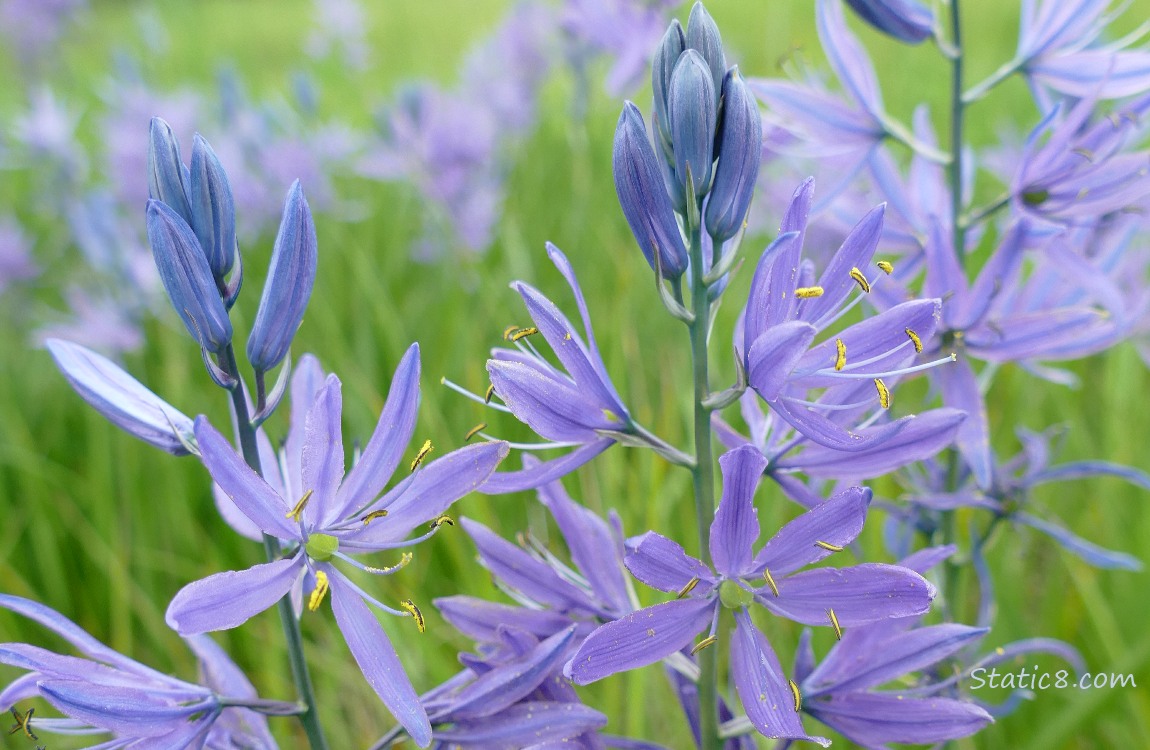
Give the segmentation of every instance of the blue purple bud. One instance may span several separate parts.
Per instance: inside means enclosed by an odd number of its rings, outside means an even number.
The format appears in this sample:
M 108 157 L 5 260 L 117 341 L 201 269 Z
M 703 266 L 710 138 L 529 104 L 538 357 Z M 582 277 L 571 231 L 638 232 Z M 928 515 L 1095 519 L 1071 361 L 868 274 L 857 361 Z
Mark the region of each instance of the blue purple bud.
M 627 102 L 620 117 L 615 134 L 613 153 L 613 172 L 617 194 L 625 216 L 637 241 L 649 264 L 655 268 L 655 252 L 659 253 L 662 274 L 668 278 L 677 278 L 686 270 L 688 258 L 671 202 L 666 190 L 657 159 L 647 135 L 646 127 L 641 114 L 633 103 Z
M 917 0 L 846 0 L 847 4 L 865 21 L 874 28 L 892 37 L 911 44 L 917 44 L 932 36 L 934 21 L 932 10 Z
M 218 355 L 231 340 L 233 332 L 228 315 L 202 248 L 190 227 L 167 203 L 152 199 L 147 204 L 147 233 L 161 280 L 176 311 L 180 316 L 187 329 L 206 351 Z
M 671 23 L 665 33 L 652 61 L 652 87 L 654 102 L 654 119 L 656 135 L 665 150 L 671 150 L 671 135 L 668 127 L 667 108 L 667 99 L 670 80 L 678 59 L 687 46 L 685 34 L 679 22 L 676 18 Z
M 705 62 L 710 71 L 714 96 L 717 101 L 727 69 L 721 36 L 717 26 L 700 1 L 696 2 L 689 16 L 686 34 L 686 46 L 690 49 L 696 50 Z
M 707 192 L 711 176 L 717 112 L 716 91 L 707 62 L 697 51 L 690 49 L 682 54 L 671 78 L 668 94 L 668 126 L 672 137 L 676 172 L 681 182 L 687 187 L 688 170 L 697 201 Z
M 754 190 L 761 160 L 762 129 L 761 118 L 755 99 L 747 89 L 737 68 L 732 68 L 723 81 L 724 113 L 716 144 L 718 155 L 715 177 L 705 215 L 707 229 L 716 240 L 724 241 L 736 235 L 743 226 Z
M 227 175 L 211 147 L 200 135 L 196 133 L 192 152 L 188 195 L 190 206 L 191 226 L 207 258 L 209 266 L 217 279 L 223 279 L 233 267 L 236 250 L 235 212 L 233 198 Z
M 169 124 L 161 118 L 153 117 L 150 123 L 148 159 L 148 188 L 149 198 L 168 204 L 187 224 L 192 225 L 192 216 L 188 198 L 188 188 L 185 169 L 181 160 L 178 142 Z
M 297 179 L 289 190 L 274 248 L 267 278 L 256 317 L 246 348 L 248 358 L 256 372 L 265 372 L 275 367 L 284 357 L 300 324 L 311 293 L 316 273 L 317 257 L 317 242 L 315 228 L 308 204 L 303 194 L 300 183 Z

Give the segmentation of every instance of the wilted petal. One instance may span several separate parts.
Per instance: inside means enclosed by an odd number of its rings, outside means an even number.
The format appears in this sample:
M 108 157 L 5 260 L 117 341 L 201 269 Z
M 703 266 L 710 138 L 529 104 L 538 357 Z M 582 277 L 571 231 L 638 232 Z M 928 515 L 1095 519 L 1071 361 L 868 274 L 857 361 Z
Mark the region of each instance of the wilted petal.
M 298 179 L 289 190 L 273 250 L 267 278 L 246 348 L 248 360 L 258 372 L 271 370 L 283 359 L 301 322 L 311 294 L 317 268 L 317 242 L 315 228 L 307 201 L 304 196 Z
M 112 423 L 136 437 L 174 455 L 188 455 L 186 444 L 191 441 L 193 434 L 192 420 L 160 398 L 115 364 L 104 357 L 80 345 L 58 339 L 50 339 L 44 342 L 61 372 L 80 396 Z
M 833 552 L 818 544 L 820 542 L 839 547 L 843 547 L 853 541 L 861 531 L 872 496 L 870 488 L 852 487 L 838 493 L 785 525 L 766 544 L 754 558 L 753 575 L 760 575 L 768 569 L 774 577 L 782 576 L 826 557 Z
M 680 544 L 654 532 L 647 532 L 632 543 L 624 561 L 629 571 L 642 582 L 656 589 L 668 592 L 678 592 L 688 585 L 691 580 L 697 578 L 712 586 L 715 581 L 711 571 L 701 562 L 687 554 Z
M 276 604 L 289 591 L 293 584 L 304 572 L 303 557 L 297 553 L 296 557 L 256 565 L 243 571 L 228 571 L 212 575 L 187 585 L 179 591 L 168 606 L 165 620 L 171 628 L 185 636 L 237 627 L 252 617 Z
M 651 664 L 685 647 L 695 636 L 706 628 L 714 613 L 715 604 L 707 599 L 688 598 L 661 603 L 632 613 L 600 627 L 589 635 L 579 650 L 572 658 L 567 671 L 569 677 L 577 684 L 588 684 L 613 674 Z
M 744 573 L 750 565 L 752 557 L 752 547 L 760 533 L 759 521 L 754 506 L 754 494 L 767 463 L 767 459 L 755 447 L 749 445 L 723 454 L 719 460 L 722 473 L 722 495 L 709 532 L 709 548 L 716 571 L 728 577 L 737 577 Z
M 431 739 L 431 727 L 417 695 L 388 637 L 376 618 L 355 590 L 346 583 L 340 573 L 330 566 L 324 564 L 332 588 L 331 595 L 332 609 L 340 629 L 355 659 L 368 683 L 372 687 L 388 709 L 404 727 L 414 742 L 421 747 L 429 746 Z
M 807 625 L 832 626 L 827 610 L 833 610 L 840 625 L 844 628 L 890 618 L 919 615 L 928 611 L 935 594 L 935 588 L 919 574 L 899 566 L 880 564 L 864 564 L 841 569 L 819 568 L 801 572 L 777 581 L 780 596 L 774 597 L 770 591 L 760 591 L 759 601 L 776 614 Z
M 799 714 L 794 707 L 794 699 L 788 682 L 768 641 L 754 625 L 745 610 L 736 610 L 735 615 L 737 623 L 731 647 L 731 669 L 737 691 L 748 718 L 759 732 L 770 738 L 786 738 L 812 741 L 826 748 L 831 743 L 824 738 L 808 736 L 803 729 Z

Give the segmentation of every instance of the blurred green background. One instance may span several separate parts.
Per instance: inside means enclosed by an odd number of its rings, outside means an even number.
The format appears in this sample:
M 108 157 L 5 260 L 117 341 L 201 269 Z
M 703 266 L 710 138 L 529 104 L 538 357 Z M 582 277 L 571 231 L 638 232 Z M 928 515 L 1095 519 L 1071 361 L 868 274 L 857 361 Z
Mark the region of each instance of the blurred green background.
M 515 420 L 490 414 L 438 385 L 442 375 L 482 393 L 486 353 L 507 325 L 527 323 L 508 281 L 525 278 L 573 312 L 567 289 L 542 252 L 546 240 L 566 251 L 583 283 L 607 366 L 636 419 L 675 444 L 689 441 L 689 352 L 685 330 L 664 315 L 615 199 L 610 170 L 611 137 L 621 104 L 595 83 L 585 118 L 571 117 L 571 77 L 560 74 L 547 83 L 540 125 L 515 157 L 505 210 L 492 251 L 456 262 L 418 264 L 408 259 L 422 205 L 409 188 L 343 178 L 338 191 L 369 206 L 369 218 L 354 223 L 319 217 L 320 268 L 313 298 L 292 352 L 315 352 L 344 382 L 345 435 L 367 438 L 378 415 L 393 368 L 411 340 L 422 343 L 424 397 L 416 444 L 430 437 L 439 456 L 462 443 L 463 433 L 484 419 L 501 438 L 528 438 Z M 168 600 L 182 585 L 209 574 L 258 562 L 263 551 L 225 528 L 213 507 L 206 473 L 193 458 L 170 458 L 112 428 L 72 393 L 44 351 L 29 347 L 28 332 L 8 300 L 0 303 L 0 573 L 0 588 L 56 608 L 117 649 L 162 670 L 191 677 L 195 661 L 162 620 Z M 1044 692 L 978 736 L 954 744 L 963 748 L 1150 748 L 1150 575 L 1095 570 L 1032 533 L 1000 535 L 990 554 L 998 591 L 998 616 L 985 648 L 1036 635 L 1061 638 L 1081 649 L 1090 670 L 1135 674 L 1137 689 Z M 1150 374 L 1128 344 L 1103 356 L 1070 365 L 1084 385 L 1077 391 L 1037 382 L 1013 366 L 1001 371 L 990 397 L 995 446 L 1008 455 L 1017 449 L 1012 426 L 1069 428 L 1063 458 L 1101 458 L 1149 469 Z M 172 1 L 150 3 L 169 31 L 171 51 L 145 68 L 154 84 L 211 84 L 218 66 L 227 61 L 257 93 L 285 88 L 299 58 L 313 8 L 304 0 Z M 452 84 L 468 45 L 488 33 L 511 5 L 501 0 L 368 3 L 375 66 L 363 75 L 349 75 L 333 62 L 316 66 L 321 112 L 366 125 L 373 103 L 413 76 Z M 423 636 L 406 619 L 382 618 L 418 690 L 427 689 L 455 672 L 455 654 L 471 646 L 434 613 L 433 597 L 463 592 L 502 600 L 458 527 L 415 549 L 415 561 L 398 575 L 369 582 L 383 602 L 413 597 L 429 619 Z M 617 448 L 564 482 L 573 496 L 595 509 L 618 508 L 630 534 L 651 528 L 694 544 L 689 476 L 641 451 Z M 364 747 L 393 722 L 363 680 L 326 608 L 302 620 L 322 714 L 333 748 Z M 723 33 L 729 56 L 749 76 L 780 75 L 779 59 L 796 54 L 820 62 L 811 2 L 795 0 L 754 3 L 719 0 L 708 5 Z M 1108 478 L 1045 488 L 1035 499 L 1092 541 L 1144 557 L 1150 541 L 1146 494 Z M 173 315 L 147 324 L 147 346 L 126 358 L 127 369 L 182 410 L 227 423 L 225 399 L 204 374 L 197 351 Z M 140 46 L 129 31 L 143 2 L 95 2 L 89 18 L 62 43 L 50 80 L 70 102 L 92 101 L 117 45 Z M 612 715 L 609 731 L 687 748 L 686 728 L 659 668 L 653 667 L 588 688 L 586 701 Z M 907 49 L 860 30 L 874 55 L 891 112 L 905 118 L 921 98 L 943 110 L 948 72 L 932 47 Z M 220 638 L 267 698 L 290 698 L 292 690 L 277 617 L 270 611 Z M 1011 55 L 1017 32 L 1016 3 L 964 0 L 973 82 Z M 466 498 L 453 512 L 484 522 L 508 537 L 524 527 L 558 544 L 539 505 L 528 495 Z M 970 131 L 979 145 L 1026 129 L 1036 116 L 1021 88 L 1012 85 L 972 110 Z M 234 314 L 241 332 L 253 318 L 273 238 L 242 248 L 249 277 Z M 732 375 L 725 346 L 750 277 L 746 267 L 733 284 L 713 335 L 718 384 Z M 765 529 L 773 529 L 798 510 L 765 484 L 758 498 Z M 0 639 L 61 646 L 33 625 L 0 613 Z M 763 618 L 784 663 L 789 663 L 798 628 Z M 877 516 L 863 535 L 868 560 L 884 560 Z M 303 746 L 293 721 L 272 723 L 285 748 Z M 1122 20 L 1128 28 L 1150 15 L 1150 0 L 1137 0 Z M 0 86 L 0 112 L 20 106 L 19 86 Z M 749 236 L 742 249 L 752 262 L 768 238 Z M 3 58 L 0 81 L 16 81 L 15 62 Z M 282 436 L 287 414 L 276 414 L 267 429 Z M 21 186 L 11 181 L 0 195 L 14 201 Z M 80 140 L 99 137 L 81 119 Z M 897 494 L 897 487 L 879 481 L 877 494 Z M 818 633 L 815 647 L 825 654 L 829 634 Z M 1062 668 L 1054 659 L 1035 659 L 1042 668 Z M 6 737 L 7 747 L 25 747 L 24 738 Z M 645 110 L 650 91 L 634 95 Z M 51 296 L 51 278 L 36 293 Z M 53 737 L 50 749 L 70 746 Z

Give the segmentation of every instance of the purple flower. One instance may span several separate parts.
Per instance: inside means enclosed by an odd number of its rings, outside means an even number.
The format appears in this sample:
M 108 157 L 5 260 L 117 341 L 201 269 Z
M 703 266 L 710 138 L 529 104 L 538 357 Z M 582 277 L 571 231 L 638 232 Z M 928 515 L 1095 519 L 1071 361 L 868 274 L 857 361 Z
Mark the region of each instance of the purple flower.
M 862 18 L 873 27 L 901 41 L 913 44 L 919 43 L 933 35 L 934 17 L 931 9 L 917 0 L 846 0 L 847 4 Z
M 35 277 L 39 271 L 31 256 L 30 241 L 15 220 L 9 217 L 0 217 L 0 294 L 1 296 L 11 283 L 28 280 Z
M 25 732 L 54 731 L 64 734 L 112 733 L 116 740 L 98 747 L 144 747 L 189 748 L 244 747 L 274 750 L 276 746 L 263 715 L 290 715 L 298 712 L 298 705 L 259 699 L 249 681 L 214 642 L 204 635 L 186 640 L 201 662 L 201 683 L 191 683 L 160 673 L 108 648 L 58 612 L 38 603 L 15 596 L 0 594 L 0 606 L 37 622 L 68 642 L 87 658 L 62 655 L 24 643 L 0 643 L 0 663 L 28 671 L 0 691 L 0 710 L 14 709 L 18 702 L 40 696 L 71 719 L 29 720 Z
M 183 635 L 235 627 L 272 605 L 303 580 L 309 610 L 317 611 L 330 589 L 335 618 L 368 682 L 417 743 L 425 747 L 430 740 L 430 726 L 389 640 L 367 605 L 400 616 L 413 616 L 422 628 L 422 618 L 415 604 L 406 600 L 401 611 L 383 605 L 342 574 L 333 564 L 335 559 L 375 574 L 388 575 L 402 568 L 411 558 L 407 553 L 397 565 L 382 569 L 365 565 L 349 555 L 408 547 L 434 535 L 446 519 L 442 514 L 459 498 L 478 487 L 507 453 L 507 444 L 495 442 L 461 449 L 429 463 L 421 462 L 432 447 L 427 442 L 411 465 L 411 474 L 383 493 L 405 450 L 413 430 L 419 395 L 419 348 L 413 345 L 400 363 L 379 423 L 360 460 L 344 476 L 344 456 L 340 422 L 342 409 L 340 380 L 329 375 L 305 420 L 298 485 L 283 488 L 303 494 L 283 495 L 253 471 L 202 415 L 194 425 L 202 458 L 213 478 L 236 505 L 264 533 L 280 540 L 286 548 L 283 558 L 239 572 L 220 573 L 185 586 L 168 606 L 167 621 Z M 431 529 L 410 540 L 410 533 L 430 520 Z
M 666 27 L 666 17 L 675 4 L 672 0 L 566 0 L 560 21 L 561 28 L 578 44 L 610 58 L 611 66 L 604 81 L 607 94 L 616 97 L 634 90 L 641 82 L 651 55 Z
M 70 21 L 82 14 L 87 4 L 86 0 L 3 0 L 0 4 L 0 32 L 18 53 L 24 65 L 32 65 L 56 42 Z
M 782 420 L 815 444 L 838 451 L 860 451 L 879 446 L 908 425 L 909 418 L 893 421 L 862 435 L 854 429 L 860 415 L 879 407 L 884 412 L 889 406 L 896 377 L 947 362 L 947 358 L 922 365 L 908 366 L 922 350 L 939 321 L 941 302 L 937 299 L 908 301 L 813 343 L 885 278 L 889 264 L 877 263 L 879 272 L 867 274 L 881 233 L 883 206 L 874 209 L 856 225 L 816 279 L 812 264 L 802 260 L 803 241 L 813 194 L 813 180 L 808 180 L 797 189 L 775 242 L 763 252 L 754 275 L 740 330 L 736 331 L 736 347 L 746 369 L 748 383 Z M 825 389 L 815 402 L 808 399 L 812 389 Z
M 724 490 L 708 537 L 713 569 L 691 557 L 676 543 L 652 531 L 632 541 L 625 563 L 632 574 L 655 589 L 678 593 L 680 598 L 640 610 L 600 627 L 586 639 L 569 664 L 567 673 L 578 685 L 666 658 L 688 646 L 698 633 L 708 629 L 714 637 L 722 609 L 733 609 L 737 627 L 731 644 L 731 668 L 736 688 L 751 723 L 766 736 L 802 739 L 829 744 L 825 739 L 806 736 L 794 708 L 794 693 L 777 664 L 770 644 L 752 623 L 748 608 L 754 601 L 779 615 L 805 624 L 829 626 L 836 630 L 892 617 L 906 617 L 927 611 L 935 589 L 918 574 L 896 566 L 868 564 L 845 568 L 800 569 L 839 551 L 856 537 L 862 527 L 871 495 L 868 489 L 850 488 L 786 525 L 756 553 L 753 547 L 760 533 L 752 496 L 767 462 L 758 451 L 748 445 L 720 457 Z

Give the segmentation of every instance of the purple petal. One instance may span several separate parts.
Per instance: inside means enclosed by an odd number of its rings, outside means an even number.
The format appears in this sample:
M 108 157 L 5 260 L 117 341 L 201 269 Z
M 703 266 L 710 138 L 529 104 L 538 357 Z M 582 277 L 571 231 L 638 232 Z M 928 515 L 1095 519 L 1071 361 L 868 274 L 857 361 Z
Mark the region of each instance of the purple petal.
M 828 610 L 833 610 L 841 626 L 845 628 L 887 618 L 907 617 L 927 613 L 935 594 L 935 588 L 917 573 L 897 566 L 880 564 L 864 564 L 840 569 L 820 568 L 801 572 L 777 581 L 780 596 L 776 597 L 769 591 L 760 590 L 759 601 L 776 614 L 807 625 L 831 626 Z
M 261 477 L 252 470 L 224 437 L 202 415 L 196 418 L 195 431 L 201 454 L 201 458 L 213 479 L 244 515 L 264 532 L 279 539 L 300 539 L 299 526 L 286 518 L 290 507 Z
M 435 730 L 435 740 L 457 746 L 483 748 L 491 750 L 516 750 L 543 743 L 577 737 L 586 732 L 605 726 L 607 721 L 604 715 L 579 703 L 525 702 L 510 707 L 497 716 L 458 722 L 453 727 Z
M 314 355 L 304 354 L 300 359 L 292 373 L 290 387 L 290 395 L 291 409 L 289 430 L 285 440 L 284 449 L 286 456 L 286 497 L 297 499 L 304 493 L 301 476 L 302 458 L 306 435 L 306 421 L 308 413 L 325 383 L 326 375 L 318 359 Z
M 812 701 L 807 709 L 814 716 L 852 741 L 866 747 L 876 747 L 890 742 L 916 744 L 926 744 L 964 737 L 975 733 L 993 721 L 990 715 L 976 704 L 944 698 L 915 698 L 889 693 L 856 693 L 842 696 L 837 695 L 827 701 Z
M 968 359 L 963 358 L 952 364 L 935 369 L 934 375 L 942 392 L 943 401 L 946 405 L 966 412 L 968 417 L 959 425 L 956 435 L 956 446 L 969 466 L 979 488 L 988 489 L 992 483 L 992 460 L 990 451 L 988 419 L 985 404 L 980 392 L 976 376 L 971 367 Z
M 882 112 L 882 102 L 877 78 L 869 58 L 857 39 L 848 29 L 841 5 L 837 0 L 818 0 L 816 10 L 819 38 L 828 57 L 828 61 L 846 90 L 863 109 L 875 116 Z
M 881 445 L 892 438 L 908 426 L 910 418 L 906 417 L 875 427 L 864 435 L 859 431 L 852 431 L 832 421 L 822 414 L 801 404 L 795 404 L 782 397 L 771 403 L 772 411 L 806 437 L 815 443 L 838 451 L 855 452 L 864 451 Z
M 757 513 L 754 507 L 754 494 L 768 461 L 755 447 L 749 445 L 726 453 L 719 460 L 722 473 L 722 495 L 710 529 L 709 546 L 715 570 L 728 577 L 737 577 L 743 574 L 750 565 L 752 557 L 752 546 L 759 537 L 760 529 Z
M 838 493 L 785 525 L 772 537 L 754 558 L 753 575 L 762 575 L 764 570 L 768 570 L 777 578 L 831 555 L 832 551 L 817 543 L 822 542 L 834 546 L 843 547 L 853 541 L 861 531 L 872 496 L 869 488 L 852 487 Z
M 623 426 L 621 422 L 609 418 L 597 404 L 591 401 L 570 381 L 548 376 L 536 368 L 517 362 L 489 360 L 487 368 L 496 393 L 507 405 L 515 416 L 544 438 L 562 442 L 591 442 L 598 438 L 595 430 L 615 430 Z
M 336 496 L 336 501 L 324 516 L 322 524 L 326 526 L 342 519 L 357 508 L 368 504 L 381 493 L 397 467 L 414 431 L 420 400 L 420 352 L 418 344 L 412 344 L 401 360 L 392 379 L 386 402 L 373 433 L 360 458 L 350 470 L 340 486 Z
M 1143 565 L 1139 559 L 1126 553 L 1106 549 L 1078 536 L 1069 530 L 1026 513 L 1015 513 L 1013 519 L 1017 522 L 1039 530 L 1053 538 L 1061 547 L 1078 556 L 1095 567 L 1107 569 L 1121 569 L 1137 571 L 1142 569 Z
M 418 526 L 439 517 L 454 503 L 483 484 L 509 451 L 507 443 L 499 441 L 468 446 L 452 452 L 417 469 L 409 481 L 394 487 L 375 507 L 389 511 L 387 517 L 372 522 L 340 538 L 361 547 L 402 541 Z
M 355 659 L 368 683 L 372 687 L 388 709 L 403 726 L 415 743 L 421 747 L 427 747 L 431 741 L 431 726 L 417 695 L 385 631 L 356 591 L 346 582 L 341 574 L 329 565 L 322 565 L 330 580 L 332 609 L 339 627 Z
M 801 253 L 802 233 L 793 229 L 779 235 L 763 252 L 756 266 L 743 319 L 743 336 L 742 343 L 744 354 L 748 353 L 755 340 L 769 330 L 789 319 L 794 305 L 793 292 L 798 285 L 797 278 Z M 809 208 L 810 188 L 814 184 L 809 180 L 799 188 L 788 212 L 786 220 L 798 221 L 792 214 L 798 214 L 804 223 Z
M 715 610 L 715 603 L 705 599 L 688 598 L 665 602 L 629 614 L 619 619 L 601 626 L 589 635 L 568 665 L 567 674 L 576 684 L 584 685 L 614 674 L 651 664 L 684 648 L 694 637 L 709 625 Z
M 302 519 L 307 528 L 312 528 L 320 517 L 327 515 L 335 503 L 335 494 L 344 474 L 344 457 L 341 420 L 342 412 L 341 384 L 337 376 L 333 374 L 328 376 L 311 407 L 306 418 L 305 442 L 303 446 L 301 474 L 302 488 L 305 493 L 310 490 L 314 494 L 303 510 Z
M 647 532 L 631 545 L 624 562 L 629 571 L 642 582 L 656 589 L 668 592 L 677 592 L 685 588 L 696 577 L 712 587 L 716 581 L 711 572 L 703 563 L 687 554 L 679 544 L 654 532 Z
M 484 494 L 492 495 L 509 493 L 532 489 L 563 477 L 588 462 L 613 445 L 615 441 L 609 438 L 600 438 L 562 456 L 518 471 L 493 473 L 478 490 Z
M 568 626 L 572 620 L 568 617 L 545 610 L 537 610 L 497 603 L 466 596 L 453 596 L 437 599 L 433 602 L 447 621 L 463 634 L 479 642 L 494 642 L 498 640 L 497 631 L 503 627 L 510 626 L 528 633 L 540 639 L 546 638 Z
M 792 372 L 803 356 L 817 333 L 816 329 L 808 323 L 800 321 L 790 321 L 773 326 L 754 339 L 746 353 L 747 383 L 765 400 L 772 403 L 776 400 Z
M 737 691 L 748 718 L 759 732 L 770 738 L 786 738 L 812 741 L 826 748 L 831 743 L 824 738 L 808 736 L 803 729 L 799 712 L 795 709 L 793 695 L 776 656 L 768 641 L 754 625 L 744 608 L 735 611 L 736 627 L 731 647 L 731 669 Z
M 142 687 L 138 688 L 97 684 L 76 680 L 52 680 L 40 683 L 40 694 L 60 711 L 75 719 L 121 734 L 142 737 L 162 735 L 184 726 L 194 715 L 209 707 L 207 690 L 199 702 L 167 700 L 153 692 L 152 688 Z
M 816 323 L 838 309 L 858 283 L 849 275 L 852 268 L 865 269 L 869 266 L 882 233 L 885 203 L 869 211 L 851 230 L 836 253 L 832 256 L 818 282 L 824 291 L 821 297 L 800 300 L 798 306 L 800 320 Z M 838 5 L 837 1 L 833 3 L 822 2 L 821 5 Z
M 237 627 L 253 616 L 276 604 L 290 589 L 292 585 L 303 573 L 304 567 L 302 554 L 295 557 L 257 565 L 242 571 L 229 571 L 215 574 L 187 585 L 177 593 L 167 609 L 166 620 L 169 626 L 184 636 Z

